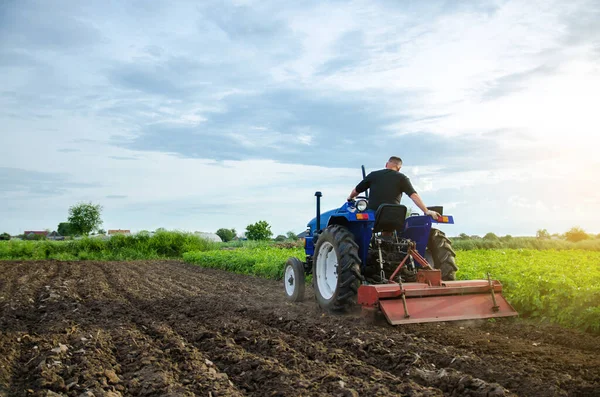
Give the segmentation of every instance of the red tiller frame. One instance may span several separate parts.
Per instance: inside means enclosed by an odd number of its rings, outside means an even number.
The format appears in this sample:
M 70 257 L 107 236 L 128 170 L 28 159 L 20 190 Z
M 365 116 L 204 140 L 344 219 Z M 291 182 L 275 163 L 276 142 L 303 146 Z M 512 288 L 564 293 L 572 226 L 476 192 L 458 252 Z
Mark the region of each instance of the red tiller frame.
M 381 310 L 391 325 L 490 318 L 499 317 L 518 316 L 518 314 L 501 294 L 502 286 L 499 281 L 490 279 L 488 274 L 488 280 L 442 281 L 440 270 L 432 269 L 425 259 L 411 245 L 407 255 L 392 275 L 388 284 L 370 285 L 361 285 L 358 290 L 358 303 L 366 310 Z M 410 254 L 425 268 L 417 271 L 417 282 L 411 283 L 396 282 L 392 281 L 405 263 Z

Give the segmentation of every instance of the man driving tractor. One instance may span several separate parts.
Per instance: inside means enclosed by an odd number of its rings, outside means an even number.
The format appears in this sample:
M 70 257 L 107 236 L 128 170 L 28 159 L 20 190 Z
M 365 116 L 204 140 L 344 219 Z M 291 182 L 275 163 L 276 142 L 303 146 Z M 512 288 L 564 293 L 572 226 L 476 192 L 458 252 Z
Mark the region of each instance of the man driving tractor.
M 440 214 L 434 211 L 429 210 L 413 187 L 408 177 L 399 172 L 402 166 L 402 159 L 393 155 L 385 164 L 385 168 L 380 170 L 371 172 L 353 189 L 347 200 L 352 200 L 361 193 L 370 188 L 370 193 L 368 205 L 369 209 L 376 211 L 381 204 L 399 204 L 403 193 L 406 193 L 412 200 L 425 214 L 437 220 Z

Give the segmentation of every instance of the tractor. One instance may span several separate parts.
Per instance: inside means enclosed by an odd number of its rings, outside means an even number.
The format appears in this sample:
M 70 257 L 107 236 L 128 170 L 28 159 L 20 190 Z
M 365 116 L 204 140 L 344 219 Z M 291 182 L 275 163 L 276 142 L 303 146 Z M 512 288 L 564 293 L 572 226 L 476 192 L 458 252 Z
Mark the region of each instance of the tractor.
M 503 296 L 501 283 L 487 275 L 487 279 L 457 281 L 455 276 L 458 269 L 450 241 L 441 230 L 434 228 L 434 224 L 454 224 L 453 216 L 443 214 L 443 207 L 427 207 L 441 214 L 436 220 L 429 216 L 412 213 L 407 215 L 407 207 L 400 204 L 383 204 L 375 211 L 368 209 L 368 192 L 344 203 L 338 208 L 322 213 L 320 209 L 321 192 L 316 192 L 316 216 L 308 224 L 304 239 L 305 261 L 295 257 L 288 258 L 284 268 L 284 286 L 287 299 L 293 302 L 303 301 L 306 275 L 311 275 L 316 300 L 321 308 L 329 312 L 348 312 L 359 306 L 365 311 L 371 313 L 383 313 L 388 322 L 393 325 L 412 323 L 461 320 L 514 316 L 519 315 Z

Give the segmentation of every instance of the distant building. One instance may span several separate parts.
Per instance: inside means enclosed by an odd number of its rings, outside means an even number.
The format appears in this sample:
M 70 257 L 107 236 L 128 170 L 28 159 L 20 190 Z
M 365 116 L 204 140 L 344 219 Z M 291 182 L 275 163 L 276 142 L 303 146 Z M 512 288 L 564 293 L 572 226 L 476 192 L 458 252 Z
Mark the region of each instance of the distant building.
M 109 235 L 109 236 L 118 234 L 129 235 L 131 234 L 130 230 L 114 229 L 109 229 L 107 234 Z
M 47 238 L 50 240 L 54 240 L 61 241 L 65 239 L 64 237 L 60 235 L 57 231 L 53 231 L 47 235 Z
M 24 231 L 23 235 L 27 236 L 31 234 L 36 235 L 41 235 L 45 237 L 50 233 L 47 231 Z
M 222 242 L 222 240 L 218 235 L 214 233 L 204 232 L 198 232 L 197 230 L 194 234 L 203 239 L 215 242 Z

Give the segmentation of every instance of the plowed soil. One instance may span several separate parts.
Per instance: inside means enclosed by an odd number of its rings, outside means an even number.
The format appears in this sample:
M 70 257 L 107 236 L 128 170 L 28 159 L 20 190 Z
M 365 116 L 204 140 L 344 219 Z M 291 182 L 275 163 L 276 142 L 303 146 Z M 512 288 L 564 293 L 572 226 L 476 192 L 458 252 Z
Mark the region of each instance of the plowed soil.
M 395 327 L 355 315 L 333 316 L 324 314 L 318 307 L 308 286 L 305 302 L 289 303 L 284 300 L 282 283 L 196 267 L 176 261 L 104 262 L 42 262 L 0 262 L 0 395 L 41 396 L 197 395 L 202 396 L 402 396 L 600 396 L 600 337 L 561 328 L 537 325 L 520 319 L 424 324 Z

